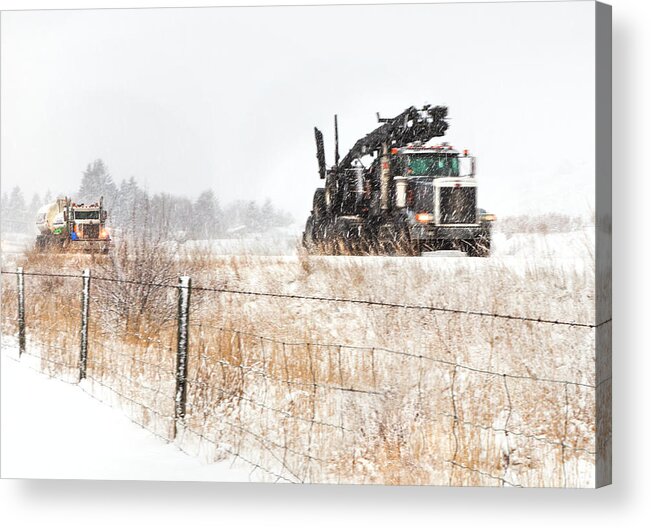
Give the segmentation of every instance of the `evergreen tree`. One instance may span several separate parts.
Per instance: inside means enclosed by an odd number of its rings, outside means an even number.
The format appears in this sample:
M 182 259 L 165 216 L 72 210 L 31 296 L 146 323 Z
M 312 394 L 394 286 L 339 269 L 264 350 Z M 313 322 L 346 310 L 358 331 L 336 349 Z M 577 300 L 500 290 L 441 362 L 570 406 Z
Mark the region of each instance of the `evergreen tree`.
M 139 210 L 145 197 L 145 193 L 139 187 L 134 177 L 132 176 L 127 180 L 122 181 L 116 195 L 112 208 L 109 209 L 109 216 L 111 224 L 118 227 L 123 230 L 132 231 L 136 228 L 136 223 L 139 216 Z
M 33 218 L 41 207 L 47 202 L 42 201 L 38 194 L 39 193 L 33 193 L 32 199 L 28 208 L 29 215 Z
M 106 208 L 110 209 L 113 207 L 117 193 L 117 189 L 114 183 L 106 165 L 100 158 L 88 164 L 86 169 L 82 174 L 82 181 L 78 192 L 75 197 L 76 201 L 84 203 L 93 203 L 98 201 L 103 195 Z
M 263 231 L 267 231 L 269 229 L 274 226 L 274 220 L 275 212 L 272 203 L 268 197 L 263 204 L 260 210 L 260 223 Z
M 12 189 L 9 199 L 9 208 L 16 214 L 20 214 L 24 213 L 26 207 L 25 202 L 24 196 L 20 187 L 16 186 Z
M 258 204 L 254 201 L 249 201 L 246 206 L 246 224 L 250 232 L 255 233 L 259 233 L 263 228 L 262 221 L 261 210 Z
M 1 201 L 0 206 L 0 227 L 3 233 L 10 232 L 7 228 L 7 224 L 9 203 L 9 197 L 6 193 L 2 193 Z
M 174 237 L 179 240 L 184 240 L 192 237 L 193 226 L 192 222 L 194 211 L 194 204 L 190 199 L 183 197 L 175 197 L 172 207 L 171 214 L 171 224 Z
M 224 214 L 219 200 L 215 195 L 214 199 L 215 221 L 213 232 L 213 239 L 223 236 L 225 229 L 225 225 Z
M 199 239 L 213 239 L 218 235 L 221 230 L 221 221 L 216 198 L 212 190 L 206 190 L 200 194 L 193 206 L 192 221 L 193 235 Z
M 20 187 L 16 186 L 12 190 L 9 197 L 6 209 L 6 215 L 3 214 L 3 223 L 6 227 L 6 231 L 9 232 L 23 233 L 30 232 L 29 225 L 29 216 L 23 193 Z

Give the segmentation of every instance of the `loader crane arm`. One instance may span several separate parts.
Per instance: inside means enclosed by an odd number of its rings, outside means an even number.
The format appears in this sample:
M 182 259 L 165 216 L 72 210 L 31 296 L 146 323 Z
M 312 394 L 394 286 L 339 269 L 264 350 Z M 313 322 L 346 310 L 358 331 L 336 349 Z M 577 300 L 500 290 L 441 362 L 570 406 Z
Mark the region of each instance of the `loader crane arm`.
M 356 142 L 340 163 L 336 165 L 336 169 L 343 169 L 350 168 L 355 160 L 378 151 L 385 145 L 390 146 L 394 144 L 402 145 L 418 141 L 425 143 L 435 137 L 443 136 L 448 128 L 448 124 L 446 120 L 448 111 L 447 107 L 441 106 L 432 107 L 427 105 L 420 110 L 413 106 L 408 108 L 396 117 L 388 119 L 377 117 L 383 124 Z

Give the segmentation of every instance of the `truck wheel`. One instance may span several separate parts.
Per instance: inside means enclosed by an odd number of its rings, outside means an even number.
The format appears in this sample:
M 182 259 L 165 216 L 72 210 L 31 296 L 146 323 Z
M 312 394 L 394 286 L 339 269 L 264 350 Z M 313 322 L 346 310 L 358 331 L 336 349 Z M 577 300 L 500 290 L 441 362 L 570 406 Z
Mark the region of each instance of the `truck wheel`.
M 417 243 L 415 246 L 415 241 L 412 241 L 408 229 L 401 229 L 398 233 L 396 241 L 397 253 L 398 255 L 407 256 L 414 256 L 419 255 L 418 250 Z
M 378 255 L 391 256 L 400 254 L 399 234 L 392 225 L 382 225 L 379 227 L 377 236 L 378 242 Z
M 336 255 L 349 256 L 354 254 L 354 244 L 349 232 L 347 231 L 338 231 L 336 237 Z
M 371 243 L 371 239 L 369 237 L 367 233 L 363 233 L 357 245 L 357 250 L 359 255 L 365 256 L 373 254 L 373 248 Z
M 489 235 L 481 235 L 474 239 L 467 242 L 468 249 L 467 254 L 471 257 L 488 257 L 490 254 L 491 240 Z
M 324 218 L 327 214 L 327 209 L 325 192 L 325 188 L 316 188 L 313 199 L 313 206 L 312 211 L 313 215 L 319 218 Z
M 43 252 L 45 250 L 47 242 L 46 238 L 42 235 L 38 235 L 36 239 L 36 242 L 35 247 L 39 252 Z
M 316 246 L 314 238 L 314 220 L 313 215 L 310 215 L 307 220 L 306 223 L 302 238 L 302 243 L 303 247 L 307 250 L 308 254 L 312 254 L 315 252 Z
M 374 256 L 379 255 L 379 244 L 377 239 L 373 233 L 370 233 L 366 235 L 364 243 L 365 254 L 370 256 Z
M 334 223 L 332 231 L 332 236 L 334 244 L 334 254 L 341 255 L 356 255 L 360 250 L 359 244 L 361 236 L 359 228 L 345 219 L 337 218 Z

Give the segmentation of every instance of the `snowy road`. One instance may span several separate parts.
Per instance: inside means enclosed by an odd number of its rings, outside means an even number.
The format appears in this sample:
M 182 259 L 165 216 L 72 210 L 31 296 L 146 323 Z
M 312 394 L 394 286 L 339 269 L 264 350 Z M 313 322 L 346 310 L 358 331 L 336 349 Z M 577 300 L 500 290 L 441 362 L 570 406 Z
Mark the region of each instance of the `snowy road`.
M 248 471 L 231 467 L 230 461 L 207 465 L 197 458 L 186 455 L 173 445 L 164 442 L 128 420 L 119 410 L 111 408 L 94 399 L 77 387 L 45 376 L 29 368 L 24 361 L 18 363 L 16 350 L 9 339 L 3 336 L 1 369 L 2 395 L 1 409 L 2 413 L 0 470 L 2 478 L 145 480 L 224 481 L 248 481 Z

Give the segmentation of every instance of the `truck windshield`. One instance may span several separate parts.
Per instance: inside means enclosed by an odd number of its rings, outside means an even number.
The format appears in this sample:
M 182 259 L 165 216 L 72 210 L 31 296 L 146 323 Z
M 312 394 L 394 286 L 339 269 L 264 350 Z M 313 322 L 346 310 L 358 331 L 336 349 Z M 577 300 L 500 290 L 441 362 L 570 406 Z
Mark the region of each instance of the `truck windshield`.
M 419 155 L 415 156 L 409 156 L 407 173 L 411 176 L 433 176 L 440 177 L 459 176 L 459 165 L 457 156 L 441 155 Z
M 76 220 L 95 220 L 99 219 L 100 215 L 99 210 L 96 210 L 92 211 L 75 211 L 74 215 Z

